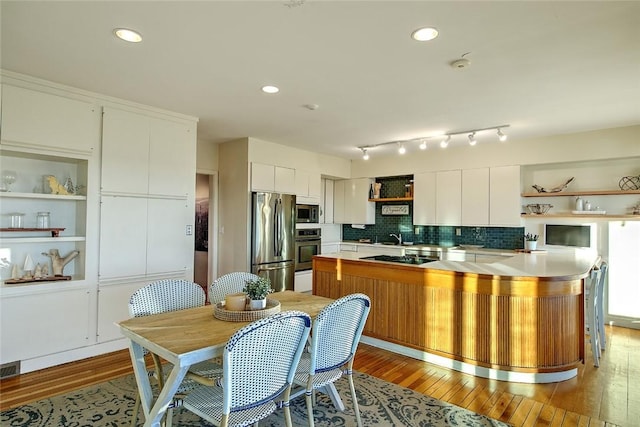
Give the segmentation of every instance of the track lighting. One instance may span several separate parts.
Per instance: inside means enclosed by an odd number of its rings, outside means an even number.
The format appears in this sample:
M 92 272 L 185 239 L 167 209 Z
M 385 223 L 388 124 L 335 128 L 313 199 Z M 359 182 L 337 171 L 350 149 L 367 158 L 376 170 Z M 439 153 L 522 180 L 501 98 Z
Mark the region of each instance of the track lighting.
M 498 138 L 502 142 L 507 141 L 507 135 L 501 130 L 510 127 L 509 123 L 496 126 L 461 131 L 449 132 L 437 137 L 435 136 L 417 137 L 412 139 L 391 141 L 358 147 L 356 147 L 362 151 L 364 161 L 368 159 L 367 149 L 395 144 L 398 146 L 398 154 L 405 154 L 407 149 L 406 149 L 405 145 L 410 144 L 418 143 L 421 150 L 427 150 L 427 140 L 431 139 L 440 138 L 440 146 L 443 148 L 447 148 L 453 136 L 460 135 L 467 135 L 469 144 L 473 146 L 477 144 L 476 133 L 481 132 L 495 130 Z

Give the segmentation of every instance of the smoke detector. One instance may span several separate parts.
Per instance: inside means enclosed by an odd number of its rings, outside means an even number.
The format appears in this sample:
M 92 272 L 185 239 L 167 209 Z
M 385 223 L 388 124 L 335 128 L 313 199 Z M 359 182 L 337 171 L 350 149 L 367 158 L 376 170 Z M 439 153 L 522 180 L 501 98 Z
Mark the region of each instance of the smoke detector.
M 451 67 L 455 69 L 464 69 L 469 67 L 471 63 L 468 59 L 464 58 L 466 55 L 470 53 L 469 51 L 461 56 L 461 58 L 450 63 Z
M 450 64 L 452 68 L 457 69 L 463 69 L 469 67 L 471 62 L 467 59 L 463 58 L 451 62 L 451 64 Z

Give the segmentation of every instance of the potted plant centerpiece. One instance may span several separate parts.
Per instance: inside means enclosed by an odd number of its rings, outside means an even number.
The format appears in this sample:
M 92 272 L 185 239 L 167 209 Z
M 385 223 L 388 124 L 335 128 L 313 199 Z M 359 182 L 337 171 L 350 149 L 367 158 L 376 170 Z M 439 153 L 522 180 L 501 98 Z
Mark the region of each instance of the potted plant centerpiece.
M 525 236 L 525 249 L 528 250 L 534 250 L 538 247 L 537 246 L 538 235 L 530 234 L 532 233 L 527 233 Z
M 259 277 L 258 279 L 252 280 L 248 280 L 243 290 L 249 298 L 249 308 L 252 310 L 260 310 L 266 308 L 266 298 L 269 293 L 273 292 L 269 278 L 263 277 Z

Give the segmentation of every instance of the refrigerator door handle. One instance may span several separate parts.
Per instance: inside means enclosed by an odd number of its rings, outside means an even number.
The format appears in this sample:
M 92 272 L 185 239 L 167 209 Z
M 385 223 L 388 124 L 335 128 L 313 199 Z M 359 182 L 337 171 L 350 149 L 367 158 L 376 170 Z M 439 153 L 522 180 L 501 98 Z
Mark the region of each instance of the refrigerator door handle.
M 275 209 L 274 210 L 275 214 L 274 225 L 275 223 L 274 232 L 275 233 L 274 240 L 274 255 L 279 257 L 282 256 L 282 245 L 283 247 L 282 238 L 282 201 L 279 197 L 276 201 Z
M 284 268 L 286 268 L 282 266 L 279 266 L 275 267 L 258 267 L 257 270 L 258 273 L 262 271 L 269 271 L 280 270 Z

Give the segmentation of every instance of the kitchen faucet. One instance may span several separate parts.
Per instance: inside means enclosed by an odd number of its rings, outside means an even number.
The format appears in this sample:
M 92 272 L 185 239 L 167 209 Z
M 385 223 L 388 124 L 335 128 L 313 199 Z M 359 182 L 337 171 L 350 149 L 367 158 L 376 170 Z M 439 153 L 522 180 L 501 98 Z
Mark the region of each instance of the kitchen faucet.
M 399 234 L 395 235 L 397 234 L 390 234 L 390 236 L 395 237 L 397 240 L 398 238 L 398 244 L 401 245 L 402 243 L 402 236 L 400 232 Z

